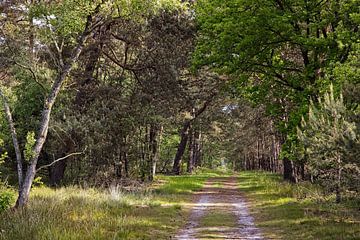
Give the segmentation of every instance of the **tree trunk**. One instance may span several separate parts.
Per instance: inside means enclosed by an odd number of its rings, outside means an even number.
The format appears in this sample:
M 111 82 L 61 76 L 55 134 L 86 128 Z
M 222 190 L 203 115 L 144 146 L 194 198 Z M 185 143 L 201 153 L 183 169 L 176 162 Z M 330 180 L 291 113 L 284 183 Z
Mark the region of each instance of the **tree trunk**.
M 336 187 L 336 203 L 340 203 L 341 201 L 341 187 L 342 175 L 341 158 L 339 154 L 337 157 L 337 164 L 338 164 L 337 168 L 337 172 Z
M 149 137 L 150 162 L 149 171 L 149 178 L 147 178 L 151 181 L 153 181 L 154 178 L 156 173 L 156 167 L 158 160 L 159 156 L 159 152 L 160 140 L 162 131 L 162 127 L 160 127 L 155 124 L 151 124 L 150 128 Z
M 129 175 L 129 164 L 128 155 L 127 150 L 128 152 L 127 147 L 128 138 L 126 135 L 123 139 L 122 157 L 123 163 L 125 174 L 125 175 L 128 179 Z
M 115 177 L 119 179 L 121 179 L 123 176 L 122 172 L 123 168 L 123 158 L 122 160 L 123 154 L 122 155 L 123 149 L 123 144 L 121 141 L 121 144 L 119 148 L 117 149 L 117 153 L 114 157 L 113 155 L 114 161 L 114 165 Z
M 194 131 L 192 128 L 190 131 L 189 137 L 190 135 L 189 142 L 189 157 L 187 167 L 187 171 L 188 173 L 192 173 L 194 165 L 195 157 L 195 150 L 196 152 L 195 146 Z
M 296 182 L 295 173 L 295 168 L 293 162 L 289 159 L 285 157 L 281 160 L 283 160 L 283 179 L 288 181 L 294 183 Z M 280 146 L 283 144 L 284 144 L 285 140 L 284 137 L 279 138 L 281 139 Z
M 69 60 L 62 68 L 58 77 L 55 81 L 47 98 L 45 101 L 40 123 L 40 127 L 37 133 L 37 137 L 35 145 L 33 149 L 33 156 L 28 167 L 25 178 L 16 203 L 15 207 L 19 208 L 25 206 L 28 201 L 31 187 L 33 181 L 36 173 L 36 168 L 39 156 L 47 137 L 50 119 L 52 109 L 54 104 L 63 84 L 78 58 L 83 48 L 84 43 L 90 34 L 89 29 L 91 22 L 91 17 L 88 17 L 87 23 L 84 31 L 79 39 L 77 46 L 74 50 Z
M 197 152 L 195 162 L 195 167 L 201 167 L 202 165 L 203 152 L 202 151 L 202 136 L 200 128 L 197 132 L 197 135 L 195 136 L 197 147 Z
M 158 128 L 157 140 L 155 145 L 152 146 L 157 149 L 153 149 L 154 157 L 154 159 L 152 168 L 152 172 L 153 178 L 156 174 L 156 170 L 158 161 L 159 161 L 160 155 L 160 149 L 162 137 L 163 130 L 163 126 L 160 126 L 159 130 Z
M 145 130 L 144 136 L 142 132 L 142 128 L 140 125 L 139 130 L 139 139 L 142 139 L 142 141 L 140 141 L 140 152 L 141 156 L 140 161 L 141 159 L 140 166 L 140 175 L 141 181 L 143 181 L 144 182 L 148 173 L 149 159 L 147 159 L 148 147 L 148 129 L 146 125 Z
M 173 173 L 177 175 L 180 175 L 181 165 L 182 158 L 185 151 L 188 139 L 189 131 L 189 130 L 191 123 L 190 121 L 186 121 L 184 124 L 180 134 L 181 139 L 179 144 L 178 146 L 177 153 L 176 153 L 173 165 Z
M 3 100 L 3 102 L 5 113 L 10 129 L 10 131 L 16 156 L 17 165 L 18 181 L 19 187 L 19 191 L 21 191 L 22 184 L 23 180 L 23 164 L 21 151 L 19 145 L 15 126 L 10 109 L 7 99 L 3 93 L 1 89 L 0 90 L 0 96 Z
M 194 154 L 193 167 L 196 166 L 198 166 L 198 162 L 201 162 L 200 157 L 201 159 L 201 132 L 197 127 L 194 132 Z
M 294 175 L 294 165 L 292 161 L 286 158 L 284 158 L 283 161 L 283 176 L 284 180 L 286 180 L 295 183 L 296 181 L 296 179 Z
M 53 186 L 57 186 L 60 184 L 64 177 L 65 171 L 67 164 L 67 160 L 63 160 L 63 161 L 56 162 L 52 167 L 51 165 L 49 172 L 51 173 L 49 174 L 50 180 L 50 184 Z
M 260 162 L 260 150 L 259 137 L 257 140 L 257 165 L 258 171 L 261 167 Z

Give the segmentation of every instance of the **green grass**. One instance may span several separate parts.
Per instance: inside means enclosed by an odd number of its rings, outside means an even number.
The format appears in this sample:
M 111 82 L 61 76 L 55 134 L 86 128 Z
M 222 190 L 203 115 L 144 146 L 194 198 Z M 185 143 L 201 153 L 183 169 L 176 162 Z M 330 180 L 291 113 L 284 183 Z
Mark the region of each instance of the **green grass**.
M 108 190 L 92 189 L 84 189 L 74 186 L 53 189 L 46 187 L 32 189 L 29 205 L 26 209 L 14 211 L 9 210 L 0 214 L 0 239 L 44 240 L 51 239 L 67 240 L 108 239 L 168 239 L 176 233 L 186 222 L 189 210 L 180 206 L 184 203 L 191 200 L 191 193 L 201 188 L 203 183 L 208 177 L 220 175 L 224 172 L 206 170 L 194 176 L 161 176 L 157 177 L 153 188 L 132 192 L 124 192 L 117 188 L 112 188 Z
M 225 211 L 221 212 L 217 211 L 211 211 L 206 213 L 206 215 L 201 218 L 199 223 L 199 227 L 200 231 L 195 235 L 199 237 L 199 239 L 225 239 L 227 235 L 227 233 L 233 231 L 237 226 L 237 218 L 233 212 Z
M 28 207 L 18 211 L 9 210 L 0 214 L 0 239 L 35 239 L 39 240 L 52 239 L 88 240 L 97 239 L 168 239 L 185 225 L 190 208 L 181 207 L 192 200 L 191 193 L 201 188 L 208 177 L 230 176 L 232 172 L 202 170 L 193 176 L 158 176 L 153 186 L 148 189 L 131 192 L 124 192 L 116 187 L 109 190 L 91 189 L 83 189 L 75 186 L 53 189 L 45 187 L 33 189 Z M 244 194 L 251 205 L 251 211 L 255 218 L 257 224 L 269 239 L 360 239 L 360 206 L 358 202 L 347 200 L 340 204 L 334 204 L 334 195 L 324 195 L 320 188 L 309 184 L 294 185 L 281 181 L 281 177 L 274 174 L 254 172 L 241 172 L 239 176 L 239 188 Z M 212 229 L 220 224 L 224 227 L 232 227 L 235 221 L 231 214 L 210 212 L 201 220 L 200 224 L 209 236 L 218 235 Z
M 205 169 L 198 169 L 193 175 L 171 176 L 172 177 L 162 175 L 156 176 L 155 185 L 158 185 L 154 191 L 157 195 L 161 203 L 181 203 L 188 202 L 191 193 L 200 189 L 201 189 L 204 183 L 208 178 L 213 177 L 219 177 L 230 176 L 233 172 L 225 170 L 219 169 L 215 170 Z
M 213 211 L 215 212 L 208 212 L 205 216 L 201 218 L 200 223 L 200 227 L 208 228 L 215 227 L 227 227 L 231 228 L 237 226 L 237 218 L 233 212 L 223 211 L 225 212 L 217 212 Z
M 267 237 L 273 239 L 291 239 L 295 240 L 316 239 L 348 239 L 360 239 L 360 220 L 359 203 L 354 201 L 348 200 L 340 204 L 334 204 L 335 199 L 333 195 L 324 195 L 320 188 L 306 183 L 302 183 L 298 185 L 290 184 L 282 181 L 280 175 L 260 172 L 242 172 L 240 175 L 240 190 L 244 192 L 252 206 L 252 212 L 256 219 L 257 224 L 264 232 Z
M 94 189 L 81 189 L 77 187 L 68 187 L 57 190 L 46 188 L 33 189 L 31 199 L 27 209 L 16 211 L 7 211 L 0 216 L 0 239 L 103 239 L 151 239 L 155 236 L 161 239 L 166 239 L 168 235 L 174 233 L 179 226 L 182 225 L 184 220 L 180 212 L 181 210 L 175 207 L 164 207 L 154 204 L 156 197 L 146 193 L 119 193 L 115 196 L 114 192 L 109 193 Z

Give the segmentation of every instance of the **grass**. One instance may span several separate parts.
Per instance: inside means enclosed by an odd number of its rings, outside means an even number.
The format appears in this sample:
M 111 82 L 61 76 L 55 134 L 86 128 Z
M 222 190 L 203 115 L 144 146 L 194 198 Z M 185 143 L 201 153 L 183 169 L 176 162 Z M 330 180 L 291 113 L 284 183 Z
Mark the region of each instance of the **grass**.
M 188 210 L 180 206 L 184 203 L 191 200 L 191 193 L 201 188 L 207 177 L 218 176 L 224 172 L 202 171 L 198 175 L 190 176 L 158 176 L 154 185 L 156 189 L 146 189 L 134 192 L 124 192 L 119 188 L 112 188 L 107 190 L 93 189 L 83 189 L 76 186 L 72 186 L 55 189 L 44 187 L 32 189 L 30 202 L 26 209 L 14 211 L 10 210 L 0 213 L 0 239 L 12 239 L 63 240 L 124 239 L 168 239 L 176 233 L 186 222 Z
M 233 212 L 225 211 L 221 212 L 215 211 L 210 211 L 204 216 L 200 219 L 199 226 L 200 231 L 195 235 L 199 237 L 199 239 L 228 239 L 227 237 L 227 233 L 232 231 L 232 230 L 236 229 L 237 225 L 237 218 Z
M 152 187 L 132 192 L 125 192 L 117 187 L 105 190 L 88 188 L 84 189 L 76 186 L 72 186 L 56 189 L 44 187 L 33 189 L 28 207 L 22 210 L 14 211 L 10 210 L 0 213 L 0 240 L 17 239 L 58 240 L 128 239 L 169 239 L 186 223 L 190 208 L 181 207 L 192 200 L 191 193 L 200 189 L 208 177 L 228 176 L 232 173 L 221 171 L 213 171 L 203 170 L 192 176 L 158 176 Z M 334 204 L 334 195 L 324 195 L 320 188 L 306 183 L 294 185 L 281 181 L 281 177 L 274 174 L 259 172 L 240 172 L 239 177 L 239 188 L 244 194 L 251 205 L 251 211 L 258 225 L 268 239 L 341 239 L 360 239 L 360 207 L 359 202 L 348 200 L 340 204 Z M 200 226 L 204 229 L 203 234 L 216 238 L 218 233 L 213 229 L 217 227 L 228 228 L 235 227 L 236 217 L 226 212 L 215 212 L 209 211 L 200 221 Z
M 223 211 L 225 212 L 210 212 L 205 215 L 200 221 L 200 227 L 208 228 L 215 227 L 229 227 L 229 228 L 238 226 L 237 225 L 237 218 L 233 212 Z
M 252 206 L 252 212 L 256 219 L 257 225 L 262 228 L 267 238 L 272 239 L 290 239 L 294 240 L 317 239 L 335 239 L 339 240 L 344 239 L 360 239 L 360 221 L 359 202 L 348 200 L 340 204 L 335 204 L 335 199 L 333 195 L 324 195 L 320 188 L 310 184 L 302 183 L 298 185 L 289 184 L 282 181 L 279 175 L 261 172 L 242 172 L 240 175 L 240 190 L 245 193 Z
M 151 239 L 155 236 L 161 239 L 166 239 L 168 235 L 174 233 L 184 220 L 180 213 L 180 209 L 173 207 L 164 207 L 154 204 L 156 197 L 145 193 L 135 193 L 127 194 L 119 192 L 117 197 L 114 192 L 109 193 L 94 189 L 81 189 L 77 187 L 69 187 L 56 190 L 48 188 L 33 189 L 31 200 L 27 209 L 16 211 L 7 211 L 0 216 L 0 239 L 83 239 Z

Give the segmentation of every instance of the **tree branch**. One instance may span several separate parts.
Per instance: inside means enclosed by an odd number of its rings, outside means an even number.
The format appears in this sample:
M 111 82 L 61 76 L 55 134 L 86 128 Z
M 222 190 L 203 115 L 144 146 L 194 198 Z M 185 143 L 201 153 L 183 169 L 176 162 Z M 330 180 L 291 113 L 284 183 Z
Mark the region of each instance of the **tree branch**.
M 59 158 L 55 160 L 49 164 L 45 165 L 42 166 L 37 169 L 36 168 L 36 172 L 37 172 L 42 169 L 48 167 L 49 167 L 56 163 L 57 162 L 64 160 L 72 156 L 79 155 L 83 154 L 84 153 L 86 149 L 82 152 L 77 152 L 69 154 L 63 157 Z

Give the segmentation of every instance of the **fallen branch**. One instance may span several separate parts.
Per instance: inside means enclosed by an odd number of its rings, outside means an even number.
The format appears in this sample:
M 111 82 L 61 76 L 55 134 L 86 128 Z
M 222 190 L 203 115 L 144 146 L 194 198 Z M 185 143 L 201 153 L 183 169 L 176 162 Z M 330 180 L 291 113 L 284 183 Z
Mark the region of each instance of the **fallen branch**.
M 37 172 L 42 169 L 45 168 L 49 167 L 56 163 L 57 162 L 64 160 L 72 156 L 79 155 L 83 154 L 85 151 L 85 150 L 82 152 L 77 152 L 69 154 L 63 157 L 59 158 L 55 160 L 49 164 L 45 165 L 42 166 L 37 169 L 36 168 L 36 172 Z

